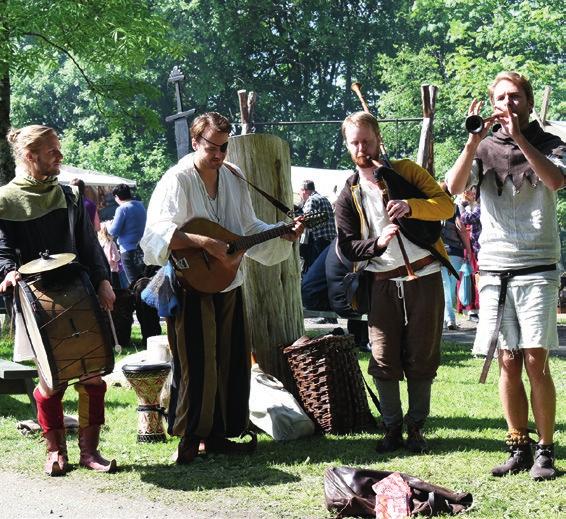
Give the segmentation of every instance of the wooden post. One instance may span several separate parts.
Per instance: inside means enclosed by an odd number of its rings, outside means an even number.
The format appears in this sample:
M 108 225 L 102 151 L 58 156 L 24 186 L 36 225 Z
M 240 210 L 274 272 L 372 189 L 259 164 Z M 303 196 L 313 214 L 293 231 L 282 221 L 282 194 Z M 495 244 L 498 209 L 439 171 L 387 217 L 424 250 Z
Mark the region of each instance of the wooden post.
M 433 85 L 421 85 L 421 93 L 423 112 L 423 120 L 417 157 L 417 163 L 429 171 L 430 174 L 434 176 L 433 132 L 433 123 L 435 108 L 435 103 L 437 91 L 437 87 Z
M 257 100 L 257 94 L 251 90 L 248 95 L 247 103 L 248 113 L 248 133 L 255 133 L 254 121 L 254 117 L 255 107 Z
M 275 376 L 290 390 L 295 390 L 288 366 L 281 352 L 281 346 L 290 344 L 305 333 L 300 288 L 300 266 L 298 252 L 298 245 L 294 244 L 290 257 L 278 265 L 267 267 L 245 257 L 243 263 L 245 280 L 243 288 L 247 326 L 258 363 L 264 371 Z M 289 145 L 278 137 L 262 133 L 231 137 L 227 159 L 240 167 L 248 180 L 285 203 L 288 207 L 292 207 L 292 195 Z M 258 218 L 269 223 L 289 220 L 269 202 L 250 187 L 253 207 Z
M 249 133 L 249 115 L 247 99 L 248 98 L 246 90 L 242 89 L 237 91 L 239 101 L 241 122 L 241 135 L 245 135 Z
M 547 114 L 551 91 L 552 89 L 550 86 L 546 86 L 544 90 L 543 95 L 541 106 L 540 116 L 541 122 L 541 126 L 544 126 L 546 123 Z

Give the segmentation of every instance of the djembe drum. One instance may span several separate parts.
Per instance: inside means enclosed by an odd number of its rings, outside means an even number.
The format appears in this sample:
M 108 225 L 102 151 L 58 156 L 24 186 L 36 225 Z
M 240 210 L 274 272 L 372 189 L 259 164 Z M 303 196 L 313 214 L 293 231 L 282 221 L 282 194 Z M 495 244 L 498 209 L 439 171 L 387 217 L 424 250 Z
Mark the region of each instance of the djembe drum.
M 166 436 L 163 428 L 162 417 L 165 413 L 164 409 L 160 406 L 159 397 L 164 384 L 170 371 L 171 367 L 169 363 L 160 362 L 162 363 L 149 363 L 127 364 L 122 367 L 124 375 L 136 393 L 138 400 L 138 427 L 137 442 L 155 442 L 166 441 Z

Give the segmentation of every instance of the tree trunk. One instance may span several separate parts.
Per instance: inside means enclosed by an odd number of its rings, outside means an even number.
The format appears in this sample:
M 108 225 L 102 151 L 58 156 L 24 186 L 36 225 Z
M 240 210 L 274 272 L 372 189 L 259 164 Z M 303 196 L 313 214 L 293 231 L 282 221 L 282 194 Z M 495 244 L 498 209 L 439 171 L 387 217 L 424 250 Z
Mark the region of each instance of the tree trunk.
M 9 68 L 7 63 L 0 61 L 0 185 L 6 184 L 14 177 L 15 167 L 11 152 L 10 147 L 6 139 L 7 134 L 10 128 L 10 85 Z
M 295 389 L 289 369 L 281 351 L 281 346 L 291 344 L 304 333 L 304 325 L 300 287 L 300 270 L 297 244 L 294 244 L 290 258 L 277 265 L 268 268 L 246 257 L 243 262 L 245 281 L 243 287 L 248 331 L 251 337 L 252 348 L 262 369 L 278 378 L 289 389 Z M 289 147 L 287 143 L 278 137 L 266 134 L 249 134 L 231 138 L 227 160 L 240 167 L 247 179 L 288 206 L 292 207 L 292 196 Z M 284 215 L 259 193 L 250 187 L 252 202 L 257 217 L 268 223 L 274 223 L 285 219 Z

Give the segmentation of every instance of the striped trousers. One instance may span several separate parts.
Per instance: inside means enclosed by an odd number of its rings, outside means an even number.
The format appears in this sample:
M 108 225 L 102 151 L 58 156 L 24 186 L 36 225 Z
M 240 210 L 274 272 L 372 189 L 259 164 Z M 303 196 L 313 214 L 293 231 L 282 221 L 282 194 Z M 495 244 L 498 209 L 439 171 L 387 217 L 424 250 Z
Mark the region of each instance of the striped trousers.
M 248 428 L 250 373 L 251 366 L 250 347 L 245 328 L 241 287 L 228 292 L 210 295 L 198 295 L 182 291 L 179 314 L 168 321 L 168 336 L 173 358 L 173 377 L 168 418 L 168 432 L 172 435 L 194 438 L 225 437 L 237 437 Z

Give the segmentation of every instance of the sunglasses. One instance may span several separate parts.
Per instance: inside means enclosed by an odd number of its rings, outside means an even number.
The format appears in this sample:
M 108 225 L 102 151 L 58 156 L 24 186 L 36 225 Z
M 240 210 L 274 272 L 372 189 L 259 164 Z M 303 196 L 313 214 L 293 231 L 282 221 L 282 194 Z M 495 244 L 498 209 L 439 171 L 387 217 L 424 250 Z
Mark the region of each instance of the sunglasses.
M 226 153 L 228 146 L 229 141 L 226 141 L 224 144 L 220 145 L 217 144 L 207 139 L 203 136 L 200 136 L 201 140 L 202 139 L 208 143 L 215 146 L 219 148 L 220 152 L 225 153 Z

